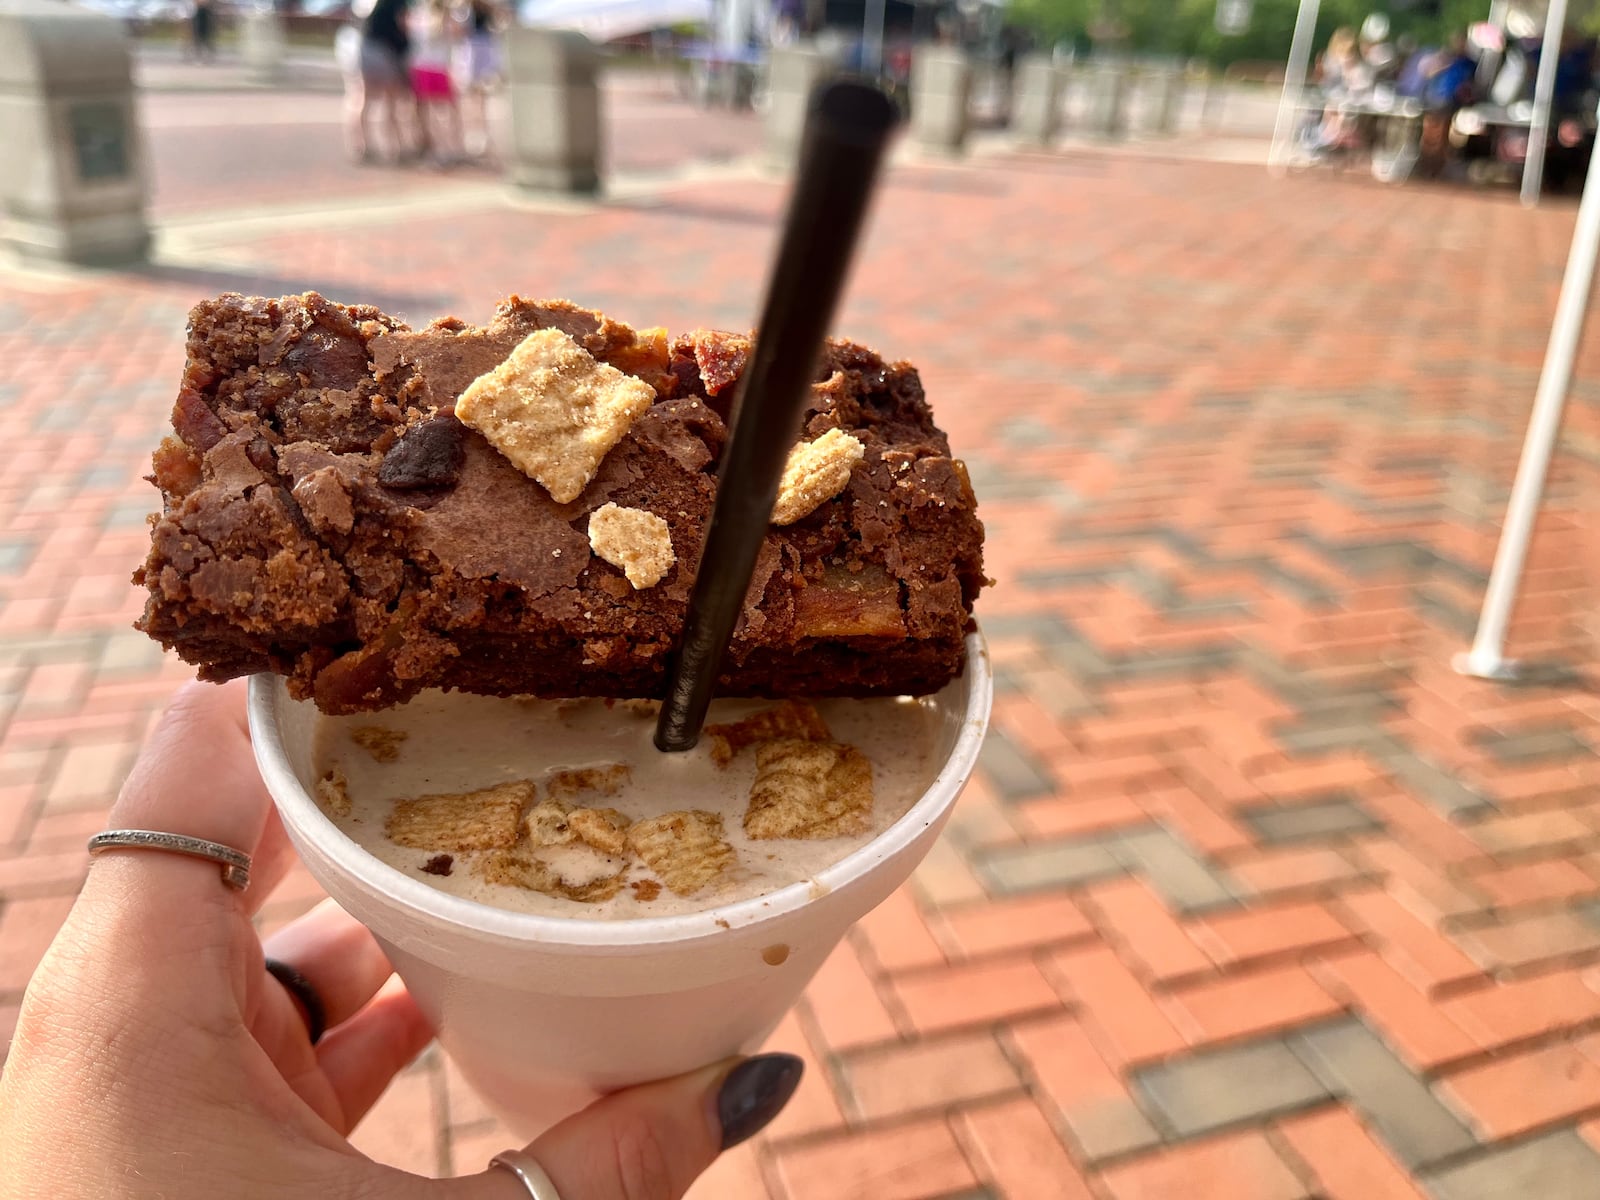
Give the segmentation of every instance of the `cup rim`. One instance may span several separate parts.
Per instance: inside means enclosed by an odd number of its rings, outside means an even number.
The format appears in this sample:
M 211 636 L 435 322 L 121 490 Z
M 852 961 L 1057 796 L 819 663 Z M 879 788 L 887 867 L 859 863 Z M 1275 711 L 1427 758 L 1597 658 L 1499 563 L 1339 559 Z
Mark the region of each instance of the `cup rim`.
M 791 913 L 867 875 L 874 866 L 898 854 L 951 807 L 970 776 L 989 725 L 993 684 L 986 643 L 976 624 L 966 637 L 966 702 L 955 744 L 941 769 L 922 796 L 897 821 L 872 840 L 812 876 L 769 893 L 712 908 L 668 916 L 601 920 L 516 912 L 446 893 L 408 875 L 364 850 L 325 814 L 291 768 L 275 718 L 280 704 L 289 700 L 282 679 L 270 674 L 252 675 L 248 687 L 249 725 L 258 768 L 288 829 L 315 842 L 319 852 L 349 877 L 421 917 L 481 935 L 579 950 L 658 945 L 714 937 Z

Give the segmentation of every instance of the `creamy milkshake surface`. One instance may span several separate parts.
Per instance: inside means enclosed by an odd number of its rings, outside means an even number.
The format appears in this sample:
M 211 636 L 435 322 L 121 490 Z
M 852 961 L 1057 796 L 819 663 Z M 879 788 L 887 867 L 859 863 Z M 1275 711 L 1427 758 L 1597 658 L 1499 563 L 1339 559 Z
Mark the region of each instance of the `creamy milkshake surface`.
M 549 916 L 605 920 L 677 915 L 753 898 L 815 875 L 889 828 L 927 790 L 940 764 L 934 761 L 935 721 L 930 701 L 906 699 L 824 700 L 810 706 L 743 700 L 714 702 L 702 742 L 690 752 L 665 755 L 653 746 L 654 707 L 632 701 L 508 699 L 428 691 L 393 711 L 319 719 L 315 747 L 319 802 L 341 829 L 375 857 L 448 893 L 497 907 Z

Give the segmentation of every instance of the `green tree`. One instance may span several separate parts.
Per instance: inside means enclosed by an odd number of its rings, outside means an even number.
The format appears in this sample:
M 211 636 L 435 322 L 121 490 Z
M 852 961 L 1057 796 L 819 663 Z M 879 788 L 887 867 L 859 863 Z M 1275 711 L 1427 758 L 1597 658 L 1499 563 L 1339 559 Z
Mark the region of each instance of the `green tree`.
M 1127 31 L 1126 49 L 1134 52 L 1199 56 L 1219 65 L 1245 60 L 1272 61 L 1287 58 L 1300 0 L 1255 0 L 1250 28 L 1243 35 L 1224 37 L 1214 27 L 1216 0 L 1009 0 L 1009 18 L 1032 31 L 1046 45 L 1065 40 L 1086 43 L 1091 29 L 1110 22 Z M 1394 36 L 1409 32 L 1422 44 L 1435 44 L 1487 16 L 1489 0 L 1441 0 L 1437 14 L 1402 11 L 1390 13 Z M 1358 28 L 1369 12 L 1389 10 L 1381 0 L 1321 0 L 1315 43 L 1319 51 L 1337 27 Z

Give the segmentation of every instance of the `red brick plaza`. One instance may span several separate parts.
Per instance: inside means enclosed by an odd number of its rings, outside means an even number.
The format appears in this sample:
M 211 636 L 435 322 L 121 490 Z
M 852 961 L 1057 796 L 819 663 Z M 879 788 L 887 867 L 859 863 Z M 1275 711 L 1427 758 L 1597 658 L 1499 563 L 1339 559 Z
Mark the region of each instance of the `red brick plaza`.
M 916 363 L 981 497 L 995 586 L 981 604 L 999 678 L 994 734 L 946 837 L 910 884 L 851 934 L 774 1040 L 808 1059 L 808 1082 L 770 1133 L 720 1163 L 695 1200 L 1196 1200 L 1588 1199 L 1600 1195 L 1600 541 L 1600 349 L 1584 356 L 1513 639 L 1515 653 L 1577 669 L 1566 683 L 1510 689 L 1460 679 L 1447 663 L 1470 638 L 1532 395 L 1574 214 L 1566 206 L 1524 213 L 1509 197 L 1315 177 L 1274 182 L 1250 168 L 1064 153 L 899 165 L 888 178 L 840 330 Z M 747 326 L 753 317 L 783 185 L 732 170 L 594 205 L 508 203 L 490 182 L 387 192 L 383 176 L 319 215 L 312 185 L 243 220 L 173 202 L 160 265 L 135 273 L 0 273 L 0 730 L 0 1011 L 8 1031 L 27 978 L 82 882 L 85 836 L 96 829 L 149 724 L 186 670 L 129 629 L 152 489 L 140 480 L 174 394 L 187 304 L 224 288 L 372 301 L 419 321 L 447 311 L 482 319 L 505 292 L 570 297 L 639 324 Z M 433 1050 L 400 1078 L 356 1137 L 369 1153 L 426 1174 L 477 1171 L 506 1138 Z M 309 907 L 317 889 L 296 876 L 263 914 L 270 927 Z

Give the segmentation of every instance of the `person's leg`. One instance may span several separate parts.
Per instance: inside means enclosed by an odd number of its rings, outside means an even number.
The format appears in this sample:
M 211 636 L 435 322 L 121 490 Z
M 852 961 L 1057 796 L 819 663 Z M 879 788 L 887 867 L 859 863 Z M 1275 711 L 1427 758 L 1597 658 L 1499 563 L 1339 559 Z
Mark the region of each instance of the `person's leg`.
M 359 75 L 347 73 L 344 79 L 345 92 L 344 96 L 343 123 L 348 151 L 354 160 L 361 162 L 370 162 L 374 157 L 370 143 L 368 90 Z
M 463 151 L 477 157 L 486 156 L 490 153 L 491 142 L 488 123 L 487 102 L 487 87 L 474 82 L 468 87 L 465 99 L 468 109 L 467 122 L 470 126 L 470 145 L 464 128 L 463 137 Z
M 383 88 L 385 121 L 392 160 L 398 162 L 407 160 L 410 156 L 401 126 L 401 109 L 412 105 L 413 98 L 408 88 L 396 85 L 392 81 Z
M 450 162 L 459 163 L 465 159 L 465 141 L 463 121 L 461 109 L 453 90 L 448 99 L 441 104 L 445 125 L 446 153 Z

